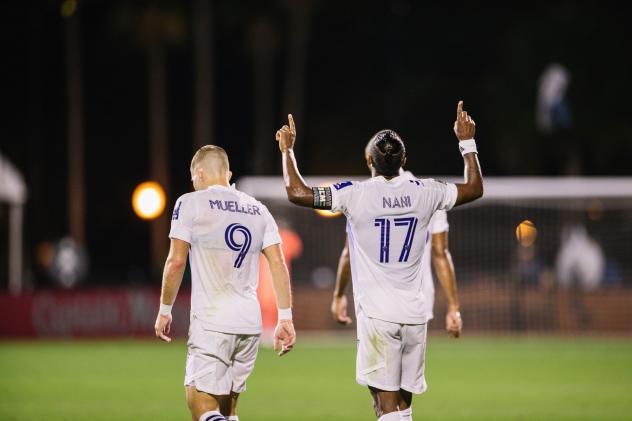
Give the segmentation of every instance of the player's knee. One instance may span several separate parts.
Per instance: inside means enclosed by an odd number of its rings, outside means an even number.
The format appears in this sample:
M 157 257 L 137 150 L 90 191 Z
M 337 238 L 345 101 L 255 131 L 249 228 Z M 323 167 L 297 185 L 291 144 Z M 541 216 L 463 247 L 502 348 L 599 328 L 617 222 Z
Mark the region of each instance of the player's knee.
M 189 390 L 187 390 L 186 395 L 186 397 L 187 405 L 193 417 L 194 418 L 195 418 L 196 408 L 196 400 L 194 394 Z
M 395 400 L 391 401 L 386 400 L 388 401 L 383 401 L 379 403 L 379 409 L 378 407 L 379 412 L 378 417 L 380 417 L 389 413 L 395 412 L 399 411 L 398 404 L 398 402 L 394 401 Z
M 373 404 L 376 415 L 379 418 L 389 413 L 399 411 L 398 407 L 400 400 L 399 393 L 388 392 L 380 391 L 382 392 L 372 393 L 373 397 Z
M 220 406 L 218 401 L 212 396 L 202 392 L 198 392 L 195 388 L 191 387 L 186 387 L 186 393 L 187 405 L 194 419 L 198 419 L 199 416 L 207 411 L 220 410 Z
M 402 389 L 400 391 L 400 398 L 399 405 L 398 405 L 400 410 L 405 409 L 410 407 L 412 402 L 412 393 Z

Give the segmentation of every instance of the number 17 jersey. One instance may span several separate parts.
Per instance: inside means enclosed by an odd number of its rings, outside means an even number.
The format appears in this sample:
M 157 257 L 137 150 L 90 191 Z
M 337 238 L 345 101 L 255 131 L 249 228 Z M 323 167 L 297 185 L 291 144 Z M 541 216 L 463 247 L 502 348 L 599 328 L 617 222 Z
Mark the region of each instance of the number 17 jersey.
M 204 328 L 219 332 L 248 335 L 261 333 L 261 314 L 256 292 L 258 284 L 260 252 L 269 246 L 281 243 L 277 225 L 267 208 L 254 198 L 231 187 L 215 185 L 206 189 L 185 194 L 178 199 L 172 216 L 170 237 L 190 243 L 189 257 L 192 281 L 191 302 L 191 318 L 199 319 Z
M 401 176 L 388 180 L 379 175 L 363 182 L 343 182 L 331 186 L 331 201 L 332 211 L 341 211 L 347 216 L 347 227 L 356 313 L 361 312 L 368 317 L 401 324 L 422 324 L 427 321 L 426 302 L 422 288 L 422 257 L 427 238 L 429 221 L 436 210 L 449 210 L 455 205 L 457 190 L 454 184 L 427 179 L 417 179 Z

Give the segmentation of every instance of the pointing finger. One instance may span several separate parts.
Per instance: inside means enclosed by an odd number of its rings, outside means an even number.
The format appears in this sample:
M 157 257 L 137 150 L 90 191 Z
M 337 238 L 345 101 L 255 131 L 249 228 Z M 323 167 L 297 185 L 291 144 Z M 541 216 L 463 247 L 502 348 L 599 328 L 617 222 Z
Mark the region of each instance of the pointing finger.
M 463 102 L 461 99 L 458 103 L 457 108 L 457 118 L 459 118 L 460 117 L 463 110 Z
M 294 133 L 296 132 L 295 123 L 292 114 L 288 114 L 288 119 L 290 127 L 291 132 Z

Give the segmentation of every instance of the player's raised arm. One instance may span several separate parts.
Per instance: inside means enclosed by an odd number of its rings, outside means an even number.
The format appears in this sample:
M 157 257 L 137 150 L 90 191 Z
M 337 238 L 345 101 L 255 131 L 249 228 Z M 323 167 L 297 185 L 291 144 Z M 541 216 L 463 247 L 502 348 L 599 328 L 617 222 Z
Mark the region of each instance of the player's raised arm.
M 483 195 L 483 183 L 482 176 L 478 159 L 476 145 L 474 140 L 475 130 L 475 122 L 467 112 L 463 110 L 463 101 L 459 101 L 457 107 L 457 114 L 454 126 L 454 131 L 459 141 L 459 148 L 463 156 L 465 169 L 464 174 L 464 183 L 460 184 L 456 184 L 457 192 L 456 206 L 470 202 L 479 198 Z
M 298 169 L 296 160 L 293 149 L 296 138 L 296 127 L 292 115 L 289 113 L 288 118 L 289 126 L 285 125 L 276 132 L 276 139 L 279 143 L 279 147 L 282 153 L 282 160 L 284 180 L 288 199 L 293 203 L 300 206 L 309 207 L 314 207 L 314 192 L 304 181 Z

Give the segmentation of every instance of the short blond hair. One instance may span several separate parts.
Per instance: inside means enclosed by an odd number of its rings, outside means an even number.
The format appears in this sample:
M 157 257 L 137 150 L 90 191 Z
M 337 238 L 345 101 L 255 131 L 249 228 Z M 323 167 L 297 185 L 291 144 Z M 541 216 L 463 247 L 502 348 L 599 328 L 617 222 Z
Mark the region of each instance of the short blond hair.
M 229 163 L 227 154 L 223 148 L 215 145 L 205 145 L 196 151 L 192 159 L 190 170 L 193 171 L 198 166 L 202 165 L 205 170 L 214 171 L 229 171 Z M 213 162 L 208 162 L 208 166 L 202 163 L 208 159 L 206 158 L 211 158 Z

